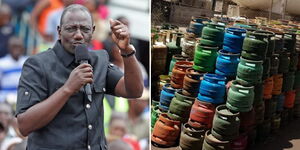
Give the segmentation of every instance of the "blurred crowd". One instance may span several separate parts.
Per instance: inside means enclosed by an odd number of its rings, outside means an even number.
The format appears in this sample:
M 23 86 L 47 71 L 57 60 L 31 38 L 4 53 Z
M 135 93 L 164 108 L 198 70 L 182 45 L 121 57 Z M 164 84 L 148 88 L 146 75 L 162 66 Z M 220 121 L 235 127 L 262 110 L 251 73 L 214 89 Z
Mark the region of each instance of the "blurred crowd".
M 16 105 L 18 81 L 21 74 L 23 64 L 28 57 L 51 48 L 58 39 L 58 35 L 56 29 L 60 22 L 60 17 L 64 8 L 71 4 L 80 4 L 86 6 L 92 14 L 96 27 L 91 44 L 88 46 L 90 50 L 107 50 L 111 62 L 122 70 L 124 69 L 123 61 L 118 48 L 112 41 L 108 22 L 109 18 L 109 2 L 106 0 L 0 0 L 0 150 L 26 150 L 26 138 L 19 133 L 16 120 L 14 113 Z M 142 68 L 145 88 L 144 89 L 143 96 L 137 99 L 127 99 L 106 95 L 103 101 L 104 109 L 104 119 L 105 131 L 109 150 L 141 150 L 148 149 L 149 129 L 149 113 L 148 68 L 147 64 L 140 63 L 140 67 Z M 139 56 L 140 48 L 148 47 L 148 45 L 142 45 L 146 42 L 140 42 L 140 40 L 132 38 L 131 43 L 136 47 L 138 60 L 142 62 L 143 57 L 150 57 L 148 56 Z M 117 18 L 112 18 L 118 20 L 125 24 L 130 28 L 130 23 L 127 18 L 122 15 Z

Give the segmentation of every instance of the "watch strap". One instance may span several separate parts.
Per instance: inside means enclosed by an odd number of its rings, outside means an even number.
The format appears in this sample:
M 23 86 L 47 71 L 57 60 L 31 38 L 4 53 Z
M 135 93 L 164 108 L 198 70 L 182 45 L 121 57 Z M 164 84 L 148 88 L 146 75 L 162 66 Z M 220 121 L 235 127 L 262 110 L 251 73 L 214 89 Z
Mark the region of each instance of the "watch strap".
M 121 56 L 126 58 L 131 56 L 135 54 L 136 52 L 136 51 L 132 45 L 131 44 L 132 50 L 133 51 L 127 54 L 122 54 L 121 52 Z

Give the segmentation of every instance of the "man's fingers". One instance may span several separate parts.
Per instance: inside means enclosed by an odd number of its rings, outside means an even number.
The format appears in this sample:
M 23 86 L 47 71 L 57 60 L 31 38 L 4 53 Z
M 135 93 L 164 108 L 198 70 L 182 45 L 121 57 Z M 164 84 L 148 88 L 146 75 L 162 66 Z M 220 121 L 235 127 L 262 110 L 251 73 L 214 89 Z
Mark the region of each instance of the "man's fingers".
M 124 24 L 122 23 L 118 20 L 114 20 L 115 24 L 115 25 Z
M 128 37 L 129 33 L 128 34 L 128 29 L 122 25 L 123 26 L 121 26 L 114 28 L 114 33 L 113 31 L 114 35 L 118 38 L 116 39 L 123 39 L 127 37 Z
M 110 22 L 112 34 L 112 38 L 114 42 L 119 46 L 117 47 L 121 46 L 119 47 L 125 47 L 121 45 L 118 44 L 120 44 L 120 40 L 125 42 L 129 42 L 129 40 L 130 34 L 129 36 L 129 31 L 126 25 L 124 25 L 124 24 L 117 20 L 112 20 L 111 18 Z
M 120 38 L 125 38 L 129 35 L 128 34 L 127 32 L 123 32 L 121 33 L 120 34 Z
M 90 67 L 91 68 L 93 67 L 89 64 L 81 64 L 76 68 L 80 69 Z
M 114 26 L 122 24 L 120 21 L 116 20 L 110 19 L 110 27 L 113 28 Z
M 123 25 L 118 25 L 113 27 L 112 28 L 112 32 L 116 33 L 120 33 L 126 31 L 126 27 L 125 29 Z
M 92 84 L 93 83 L 93 79 L 87 79 L 86 82 Z
M 123 25 L 117 25 L 112 27 L 113 30 L 117 30 L 123 28 L 125 26 Z
M 89 72 L 88 73 L 84 73 L 83 76 L 85 78 L 91 78 L 92 79 L 93 77 L 93 73 Z
M 85 67 L 87 68 L 82 68 L 82 72 L 84 73 L 89 72 L 93 72 L 93 69 L 90 67 Z
M 116 22 L 112 19 L 110 19 L 109 23 L 110 21 L 110 25 L 111 27 L 115 26 Z

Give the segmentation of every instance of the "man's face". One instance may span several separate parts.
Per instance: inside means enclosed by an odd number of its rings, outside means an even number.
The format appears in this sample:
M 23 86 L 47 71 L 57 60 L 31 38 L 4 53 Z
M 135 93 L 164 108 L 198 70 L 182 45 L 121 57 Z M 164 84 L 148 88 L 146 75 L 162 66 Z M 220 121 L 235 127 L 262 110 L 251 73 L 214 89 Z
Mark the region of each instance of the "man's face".
M 92 21 L 90 16 L 87 11 L 83 11 L 77 10 L 79 11 L 70 11 L 66 13 L 62 21 L 62 24 L 58 29 L 59 38 L 65 50 L 69 52 L 74 54 L 74 48 L 80 44 L 84 44 L 88 45 L 91 41 L 93 32 L 95 28 L 92 23 Z
M 17 60 L 19 57 L 23 55 L 24 51 L 23 44 L 21 40 L 22 39 L 13 39 L 15 40 L 11 40 L 13 41 L 9 43 L 9 51 L 12 57 Z
M 0 26 L 8 24 L 10 21 L 10 19 L 11 15 L 6 13 L 0 13 L 0 19 L 1 17 L 0 22 Z
M 9 23 L 11 18 L 11 12 L 9 6 L 5 5 L 1 7 L 0 6 L 1 11 L 0 9 L 0 26 L 1 26 L 5 25 Z
M 113 135 L 117 137 L 123 137 L 126 133 L 126 124 L 123 119 L 114 119 L 111 123 L 109 131 L 110 135 Z

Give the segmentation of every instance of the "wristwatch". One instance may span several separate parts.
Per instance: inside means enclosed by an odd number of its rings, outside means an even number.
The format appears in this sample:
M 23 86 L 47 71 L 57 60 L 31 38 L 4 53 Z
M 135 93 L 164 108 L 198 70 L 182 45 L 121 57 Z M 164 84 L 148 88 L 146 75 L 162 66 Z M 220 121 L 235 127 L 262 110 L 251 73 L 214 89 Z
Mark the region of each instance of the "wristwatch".
M 129 46 L 132 51 L 133 52 L 129 52 L 131 53 L 125 54 L 121 53 L 121 56 L 126 58 L 131 56 L 135 54 L 136 52 L 136 51 L 133 45 L 131 43 Z

